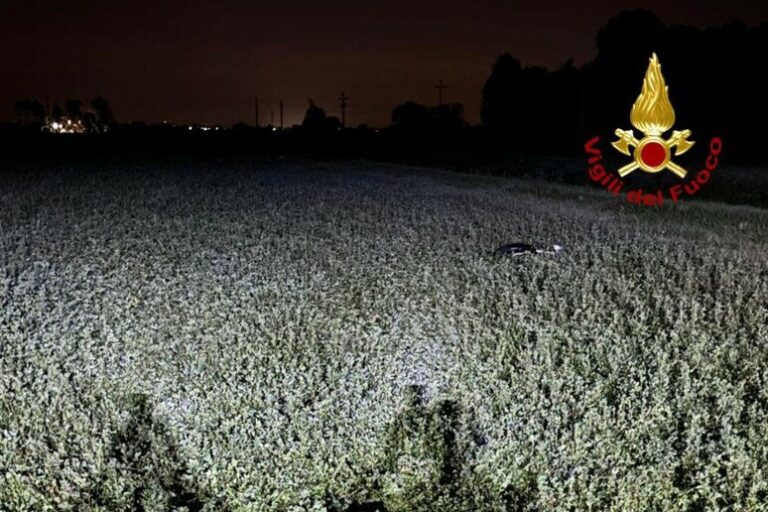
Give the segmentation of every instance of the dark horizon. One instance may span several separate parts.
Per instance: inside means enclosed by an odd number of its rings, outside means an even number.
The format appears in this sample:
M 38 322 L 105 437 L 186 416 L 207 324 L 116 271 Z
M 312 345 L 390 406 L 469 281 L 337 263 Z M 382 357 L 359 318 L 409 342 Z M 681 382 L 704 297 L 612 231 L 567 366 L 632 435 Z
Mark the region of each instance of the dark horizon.
M 87 102 L 100 95 L 110 101 L 118 122 L 133 121 L 216 124 L 253 123 L 253 96 L 260 96 L 260 124 L 269 124 L 272 110 L 278 123 L 278 100 L 285 100 L 285 126 L 300 122 L 311 97 L 331 115 L 339 115 L 337 98 L 343 90 L 351 99 L 347 115 L 349 127 L 364 123 L 377 127 L 390 124 L 392 108 L 410 99 L 430 106 L 438 101 L 434 86 L 440 78 L 446 82 L 445 101 L 463 103 L 468 122 L 479 123 L 480 91 L 498 55 L 507 51 L 526 64 L 555 69 L 571 58 L 579 66 L 596 55 L 595 35 L 608 19 L 625 9 L 650 8 L 664 23 L 710 27 L 737 20 L 752 26 L 768 21 L 768 10 L 758 2 L 736 1 L 709 7 L 701 2 L 620 2 L 606 6 L 595 0 L 584 3 L 578 10 L 557 4 L 528 1 L 511 6 L 489 1 L 476 2 L 469 8 L 454 0 L 437 6 L 375 1 L 364 8 L 349 2 L 331 2 L 320 7 L 305 1 L 284 3 L 279 7 L 254 7 L 240 0 L 217 5 L 206 2 L 166 2 L 161 7 L 145 1 L 105 5 L 91 0 L 68 2 L 41 0 L 23 2 L 14 0 L 6 7 L 0 39 L 8 50 L 0 59 L 0 66 L 6 78 L 0 94 L 0 120 L 12 121 L 14 101 L 23 98 L 50 99 L 51 104 L 75 97 Z

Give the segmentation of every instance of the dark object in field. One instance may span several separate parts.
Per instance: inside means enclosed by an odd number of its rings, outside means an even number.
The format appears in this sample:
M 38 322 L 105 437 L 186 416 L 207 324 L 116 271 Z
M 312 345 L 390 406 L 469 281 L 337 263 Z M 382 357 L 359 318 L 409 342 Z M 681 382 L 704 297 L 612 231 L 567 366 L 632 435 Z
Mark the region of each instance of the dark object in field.
M 506 254 L 519 255 L 529 253 L 535 253 L 535 247 L 529 244 L 521 243 L 512 243 L 503 245 L 496 250 L 502 254 Z
M 374 502 L 359 503 L 361 504 L 356 503 L 352 504 L 347 510 L 347 512 L 388 512 L 382 501 L 372 501 Z
M 553 245 L 551 250 L 539 249 L 530 244 L 522 243 L 512 243 L 503 245 L 496 249 L 496 252 L 503 255 L 509 255 L 518 256 L 528 254 L 556 254 L 565 249 L 559 245 Z

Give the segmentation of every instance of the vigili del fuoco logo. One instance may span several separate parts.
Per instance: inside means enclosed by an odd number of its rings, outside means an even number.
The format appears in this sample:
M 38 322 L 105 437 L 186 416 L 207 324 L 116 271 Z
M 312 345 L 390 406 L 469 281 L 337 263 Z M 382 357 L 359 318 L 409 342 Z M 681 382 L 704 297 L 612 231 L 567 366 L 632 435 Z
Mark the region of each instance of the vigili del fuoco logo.
M 630 122 L 642 135 L 636 136 L 633 130 L 615 129 L 615 135 L 619 138 L 611 144 L 621 154 L 631 157 L 631 161 L 614 172 L 607 170 L 603 164 L 603 152 L 598 146 L 600 139 L 598 135 L 584 144 L 589 166 L 589 178 L 617 197 L 626 189 L 626 199 L 629 203 L 660 207 L 667 198 L 675 203 L 683 197 L 695 195 L 711 179 L 711 173 L 718 167 L 718 156 L 723 148 L 721 138 L 713 137 L 709 142 L 709 154 L 700 170 L 691 176 L 683 166 L 673 159 L 686 153 L 695 143 L 690 129 L 673 130 L 667 139 L 663 134 L 671 129 L 675 122 L 675 113 L 668 96 L 668 87 L 665 83 L 658 58 L 654 52 L 651 58 L 642 86 L 641 92 L 631 109 Z M 681 182 L 664 189 L 646 190 L 624 185 L 631 180 L 630 174 L 637 171 L 653 174 L 671 171 Z

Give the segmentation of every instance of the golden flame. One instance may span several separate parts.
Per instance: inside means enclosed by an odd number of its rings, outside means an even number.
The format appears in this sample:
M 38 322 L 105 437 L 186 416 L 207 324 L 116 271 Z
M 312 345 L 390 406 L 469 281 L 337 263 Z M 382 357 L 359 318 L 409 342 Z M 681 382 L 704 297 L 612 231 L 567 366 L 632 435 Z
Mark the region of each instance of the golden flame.
M 631 124 L 646 135 L 660 135 L 671 128 L 675 121 L 675 113 L 668 96 L 668 88 L 661 73 L 661 66 L 655 53 L 653 52 L 643 83 L 641 92 L 632 108 L 630 118 Z

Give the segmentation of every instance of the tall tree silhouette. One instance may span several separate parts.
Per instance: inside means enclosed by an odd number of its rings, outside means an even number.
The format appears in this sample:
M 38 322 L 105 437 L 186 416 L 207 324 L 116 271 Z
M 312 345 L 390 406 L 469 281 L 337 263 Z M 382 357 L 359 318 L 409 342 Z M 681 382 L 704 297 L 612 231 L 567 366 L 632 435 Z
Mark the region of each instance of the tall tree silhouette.
M 481 117 L 483 125 L 498 133 L 513 133 L 514 119 L 517 114 L 517 102 L 515 96 L 518 92 L 521 70 L 520 61 L 509 54 L 505 53 L 498 57 L 490 76 L 483 87 L 482 94 Z
M 63 116 L 64 118 L 65 113 L 64 109 L 57 103 L 55 103 L 52 108 L 51 113 L 51 119 L 55 121 L 61 120 Z
M 655 52 L 659 57 L 677 118 L 676 125 L 691 128 L 698 137 L 722 136 L 734 154 L 759 156 L 765 161 L 762 151 L 762 124 L 768 115 L 768 102 L 763 99 L 768 86 L 768 76 L 755 70 L 757 56 L 768 54 L 768 23 L 751 28 L 740 22 L 734 22 L 706 29 L 680 25 L 667 26 L 650 10 L 623 11 L 610 19 L 597 35 L 597 57 L 578 68 L 569 62 L 556 71 L 523 66 L 509 54 L 502 54 L 495 63 L 482 91 L 481 122 L 491 133 L 501 137 L 505 144 L 524 150 L 577 149 L 579 140 L 597 133 L 610 134 L 614 128 L 627 125 L 631 107 L 639 93 L 650 55 Z
M 583 96 L 584 92 L 581 74 L 570 58 L 566 63 L 553 74 L 552 98 L 551 102 L 552 110 L 551 141 L 556 147 L 571 151 L 581 147 L 584 127 L 585 106 Z
M 81 101 L 76 99 L 69 99 L 65 101 L 65 109 L 68 116 L 73 119 L 80 119 L 83 113 L 82 110 L 83 105 Z
M 327 116 L 325 110 L 320 107 L 310 98 L 308 107 L 303 120 L 302 126 L 308 133 L 326 133 L 340 129 L 342 125 L 340 120 L 334 116 Z
M 114 118 L 112 110 L 108 102 L 103 97 L 99 97 L 91 100 L 91 106 L 95 112 L 97 117 L 98 123 L 103 127 L 109 126 L 114 122 Z
M 481 114 L 484 125 L 494 133 L 503 136 L 513 145 L 524 148 L 533 149 L 546 148 L 552 145 L 554 133 L 555 115 L 553 101 L 553 91 L 554 79 L 546 69 L 539 67 L 522 68 L 519 61 L 508 54 L 503 54 L 498 59 L 483 89 Z
M 654 51 L 658 53 L 667 79 L 671 79 L 671 75 L 667 74 L 667 69 L 675 65 L 671 62 L 665 59 L 669 57 L 664 44 L 663 26 L 659 18 L 649 10 L 641 10 L 625 11 L 610 19 L 599 31 L 596 38 L 598 51 L 596 62 L 597 80 L 592 82 L 591 111 L 600 125 L 619 126 L 622 122 L 626 124 L 629 109 L 639 93 L 641 82 L 648 64 L 648 59 Z

